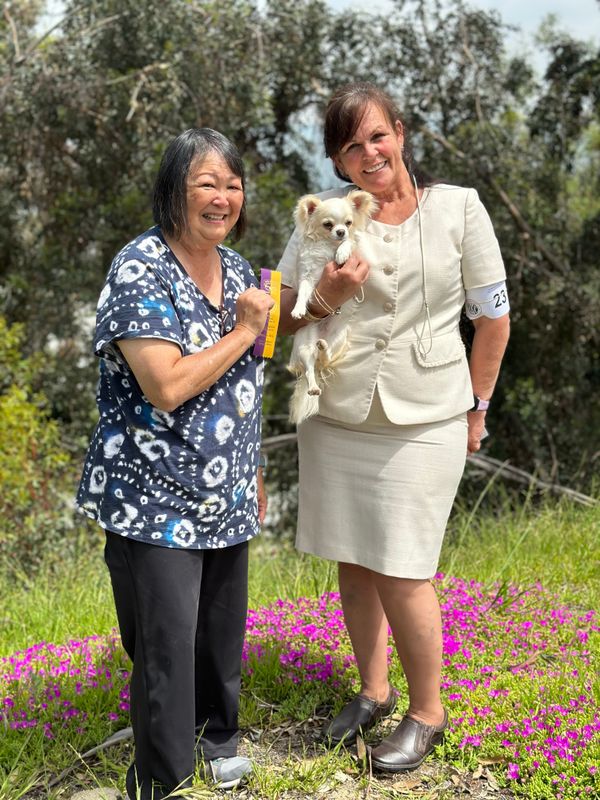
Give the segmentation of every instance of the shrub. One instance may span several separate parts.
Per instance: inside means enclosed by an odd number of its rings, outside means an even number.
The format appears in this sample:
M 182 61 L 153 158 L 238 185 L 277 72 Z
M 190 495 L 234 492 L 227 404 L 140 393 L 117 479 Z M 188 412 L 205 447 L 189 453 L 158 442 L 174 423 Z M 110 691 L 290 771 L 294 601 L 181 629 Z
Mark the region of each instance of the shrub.
M 72 503 L 73 467 L 71 457 L 62 449 L 59 426 L 49 416 L 45 397 L 31 388 L 41 361 L 40 355 L 25 359 L 21 358 L 23 331 L 19 325 L 9 326 L 0 316 L 0 439 L 2 446 L 0 453 L 0 559 L 14 570 L 34 568 L 49 551 L 56 550 L 64 538 L 65 530 L 73 525 Z

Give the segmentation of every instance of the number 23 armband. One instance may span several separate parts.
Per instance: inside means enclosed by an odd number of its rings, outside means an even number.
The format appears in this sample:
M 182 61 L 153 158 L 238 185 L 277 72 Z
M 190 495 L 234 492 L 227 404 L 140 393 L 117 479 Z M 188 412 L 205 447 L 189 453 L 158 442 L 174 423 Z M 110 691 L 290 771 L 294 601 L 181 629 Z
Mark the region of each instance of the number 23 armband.
M 494 319 L 504 316 L 510 311 L 506 282 L 504 281 L 498 283 L 466 290 L 465 305 L 465 309 L 467 317 L 472 320 L 477 319 L 483 316 Z

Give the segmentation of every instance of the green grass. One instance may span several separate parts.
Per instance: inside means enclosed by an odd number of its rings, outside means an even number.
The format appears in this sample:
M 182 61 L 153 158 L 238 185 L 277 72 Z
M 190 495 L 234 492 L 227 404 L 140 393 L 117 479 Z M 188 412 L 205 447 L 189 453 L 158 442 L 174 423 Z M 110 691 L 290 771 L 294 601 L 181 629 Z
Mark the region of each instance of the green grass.
M 96 633 L 108 632 L 116 623 L 108 572 L 104 564 L 99 537 L 89 551 L 75 563 L 65 562 L 60 569 L 41 573 L 32 580 L 21 574 L 16 578 L 3 581 L 0 591 L 0 655 L 6 655 L 17 650 L 21 650 L 38 641 L 49 641 L 58 643 Z
M 487 585 L 506 582 L 525 587 L 540 582 L 563 601 L 585 608 L 598 608 L 600 597 L 600 506 L 589 508 L 567 502 L 551 503 L 535 509 L 527 500 L 516 510 L 507 507 L 502 512 L 490 513 L 481 510 L 473 515 L 467 511 L 460 511 L 452 517 L 442 551 L 439 570 L 445 573 L 475 579 Z
M 485 500 L 477 511 L 458 508 L 452 518 L 442 554 L 440 572 L 476 581 L 497 592 L 499 603 L 491 603 L 487 621 L 493 630 L 500 631 L 510 607 L 508 586 L 519 586 L 524 592 L 541 583 L 555 602 L 580 611 L 597 608 L 600 595 L 599 545 L 600 508 L 589 509 L 566 503 L 550 503 L 537 508 L 527 501 L 517 509 L 485 510 Z M 73 564 L 65 563 L 59 571 L 42 573 L 31 583 L 23 576 L 0 581 L 0 655 L 6 656 L 42 641 L 62 643 L 94 634 L 108 634 L 116 623 L 108 574 L 102 558 L 100 533 L 87 554 Z M 77 763 L 79 753 L 104 740 L 111 732 L 128 724 L 124 713 L 111 725 L 106 721 L 107 711 L 115 706 L 115 692 L 99 692 L 87 698 L 85 709 L 94 721 L 81 736 L 69 729 L 49 741 L 36 729 L 0 737 L 0 800 L 17 800 L 28 795 L 30 786 L 42 785 L 68 765 Z M 278 740 L 280 730 L 342 705 L 357 674 L 352 667 L 337 690 L 321 682 L 298 685 L 282 677 L 276 645 L 268 657 L 252 665 L 256 668 L 246 679 L 240 708 L 242 725 L 248 729 L 259 730 Z M 334 564 L 297 554 L 290 542 L 282 542 L 267 534 L 251 544 L 250 608 L 265 606 L 280 598 L 317 597 L 338 587 Z M 277 760 L 264 753 L 251 784 L 252 797 L 317 796 L 326 787 L 350 780 L 357 793 L 370 783 L 360 763 L 346 752 L 282 752 L 279 746 Z M 129 744 L 102 752 L 90 766 L 80 763 L 76 771 L 80 785 L 123 785 L 124 772 L 130 756 Z M 499 744 L 492 738 L 482 751 L 458 748 L 459 732 L 455 733 L 440 752 L 446 762 L 460 769 L 475 769 L 480 757 L 496 757 Z M 523 707 L 537 703 L 536 685 L 524 682 L 519 674 L 506 673 L 502 684 L 512 693 L 491 703 L 509 717 L 515 696 Z M 512 787 L 522 797 L 544 798 L 550 777 L 541 772 Z M 545 690 L 560 699 L 569 680 L 574 688 L 579 678 L 558 672 L 547 680 Z M 467 712 L 474 698 L 489 702 L 480 686 L 468 702 L 454 701 L 452 716 Z M 60 798 L 64 781 L 36 797 Z M 393 666 L 392 676 L 402 688 L 404 680 L 397 664 Z M 566 632 L 563 642 L 558 635 L 555 647 L 571 643 Z M 469 667 L 473 672 L 482 666 L 475 658 Z M 599 658 L 597 641 L 590 649 Z M 199 797 L 207 788 L 199 782 Z

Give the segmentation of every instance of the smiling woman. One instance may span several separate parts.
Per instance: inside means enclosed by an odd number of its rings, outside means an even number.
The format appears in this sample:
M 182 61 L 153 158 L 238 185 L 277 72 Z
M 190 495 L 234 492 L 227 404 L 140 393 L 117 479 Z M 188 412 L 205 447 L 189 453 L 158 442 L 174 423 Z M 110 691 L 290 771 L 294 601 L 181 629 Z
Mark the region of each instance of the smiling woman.
M 388 625 L 392 630 L 408 686 L 408 709 L 396 730 L 371 751 L 374 768 L 393 773 L 416 768 L 440 741 L 449 719 L 440 697 L 442 638 L 439 603 L 432 585 L 445 528 L 468 453 L 479 450 L 485 418 L 508 337 L 508 302 L 499 314 L 488 312 L 490 290 L 505 280 L 504 266 L 491 222 L 474 189 L 433 183 L 415 168 L 400 112 L 390 94 L 369 83 L 355 83 L 340 87 L 327 104 L 323 143 L 338 176 L 351 185 L 321 195 L 319 199 L 349 197 L 356 189 L 373 194 L 378 206 L 367 222 L 357 250 L 341 265 L 326 263 L 306 307 L 309 312 L 299 319 L 292 314 L 297 296 L 294 279 L 303 252 L 300 231 L 294 233 L 282 257 L 281 332 L 296 332 L 301 326 L 314 325 L 338 309 L 347 314 L 350 330 L 347 347 L 318 396 L 318 413 L 298 425 L 299 475 L 299 512 L 296 544 L 299 550 L 339 562 L 341 600 L 360 675 L 362 689 L 323 730 L 324 739 L 332 745 L 349 742 L 393 712 L 398 698 L 388 674 Z M 458 330 L 461 311 L 472 289 L 482 290 L 487 312 L 473 321 L 476 331 L 469 362 Z
M 77 500 L 80 509 L 106 529 L 105 557 L 110 572 L 123 646 L 132 660 L 131 705 L 136 755 L 127 776 L 128 797 L 160 800 L 178 787 L 189 786 L 195 765 L 195 743 L 215 780 L 234 785 L 251 769 L 249 760 L 236 758 L 241 656 L 246 615 L 248 541 L 258 533 L 267 507 L 259 460 L 263 363 L 250 350 L 274 301 L 258 287 L 252 268 L 240 255 L 223 244 L 229 234 L 238 239 L 245 229 L 244 174 L 240 153 L 223 135 L 211 129 L 190 129 L 174 139 L 165 151 L 155 185 L 153 209 L 156 225 L 133 240 L 114 258 L 98 303 L 95 350 L 101 361 L 98 400 L 100 419 L 90 445 Z
M 221 241 L 227 236 L 233 225 L 238 223 L 241 211 L 244 205 L 244 190 L 241 177 L 232 173 L 226 161 L 215 154 L 206 156 L 191 173 L 187 183 L 187 224 L 185 232 L 182 237 Z

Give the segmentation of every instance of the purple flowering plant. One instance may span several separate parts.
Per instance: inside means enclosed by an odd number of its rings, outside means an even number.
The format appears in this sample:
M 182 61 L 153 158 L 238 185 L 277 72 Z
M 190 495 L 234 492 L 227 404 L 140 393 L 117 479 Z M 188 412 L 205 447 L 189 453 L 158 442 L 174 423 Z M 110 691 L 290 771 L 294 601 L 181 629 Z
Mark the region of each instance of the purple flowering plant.
M 600 796 L 600 714 L 597 668 L 599 622 L 596 612 L 565 607 L 537 584 L 524 591 L 504 584 L 489 592 L 480 582 L 438 575 L 435 581 L 442 607 L 444 642 L 443 693 L 451 720 L 442 756 L 469 769 L 483 763 L 494 767 L 496 774 L 518 797 L 568 799 Z M 66 741 L 80 751 L 128 724 L 128 663 L 115 631 L 106 636 L 92 636 L 58 645 L 42 642 L 0 660 L 0 694 L 4 732 L 2 751 L 4 764 L 16 756 L 26 734 L 43 741 L 48 763 L 62 766 L 58 750 Z M 354 690 L 357 674 L 337 592 L 330 592 L 314 598 L 280 599 L 249 612 L 244 652 L 245 686 L 243 721 L 252 713 L 250 695 L 279 705 L 279 713 L 301 718 L 321 703 L 337 707 Z M 391 676 L 402 691 L 405 682 L 390 645 Z
M 598 617 L 594 611 L 576 611 L 558 603 L 538 584 L 525 591 L 502 585 L 490 593 L 478 582 L 439 575 L 435 578 L 442 609 L 444 645 L 443 695 L 451 718 L 444 755 L 472 768 L 479 763 L 493 765 L 516 794 L 534 798 L 575 798 L 600 796 L 600 785 L 596 764 L 600 764 L 600 708 L 592 645 L 598 655 Z M 279 651 L 280 681 L 304 685 L 325 682 L 340 696 L 357 678 L 337 593 L 327 593 L 315 599 L 281 600 L 249 613 L 245 654 L 249 672 L 259 668 L 261 657 L 274 649 Z M 405 686 L 396 658 L 391 658 L 392 674 L 397 686 Z
M 21 751 L 24 735 L 29 737 L 28 747 L 37 751 L 40 737 L 45 741 L 44 751 L 51 753 L 51 760 L 59 768 L 72 761 L 72 752 L 65 752 L 65 741 L 78 751 L 98 743 L 94 738 L 99 733 L 103 736 L 128 725 L 129 699 L 129 662 L 121 644 L 119 635 L 116 630 L 105 636 L 95 635 L 57 645 L 43 641 L 0 660 L 0 706 L 3 735 L 0 749 L 2 763 L 13 764 Z M 51 746 L 56 739 L 57 747 Z

